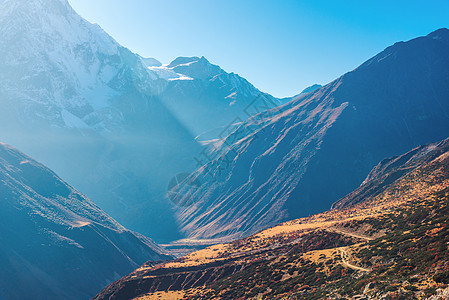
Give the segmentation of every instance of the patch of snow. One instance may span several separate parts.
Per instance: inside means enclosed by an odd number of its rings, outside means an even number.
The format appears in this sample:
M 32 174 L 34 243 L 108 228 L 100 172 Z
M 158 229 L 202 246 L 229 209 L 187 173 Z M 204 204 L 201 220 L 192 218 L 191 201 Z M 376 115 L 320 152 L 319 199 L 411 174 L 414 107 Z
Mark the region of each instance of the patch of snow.
M 186 63 L 176 65 L 176 67 L 184 67 L 189 66 L 193 64 L 198 62 L 198 60 L 194 61 Z
M 232 92 L 232 93 L 225 97 L 225 99 L 235 99 L 237 95 L 237 92 Z
M 169 68 L 165 66 L 161 66 L 159 67 L 148 67 L 148 69 L 156 73 L 159 77 L 159 78 L 171 81 L 174 80 L 192 80 L 194 79 L 184 75 L 176 72 L 171 69 L 173 68 Z
M 180 74 L 179 73 L 180 77 L 176 78 L 172 78 L 168 80 L 170 81 L 183 80 L 194 80 L 193 78 Z

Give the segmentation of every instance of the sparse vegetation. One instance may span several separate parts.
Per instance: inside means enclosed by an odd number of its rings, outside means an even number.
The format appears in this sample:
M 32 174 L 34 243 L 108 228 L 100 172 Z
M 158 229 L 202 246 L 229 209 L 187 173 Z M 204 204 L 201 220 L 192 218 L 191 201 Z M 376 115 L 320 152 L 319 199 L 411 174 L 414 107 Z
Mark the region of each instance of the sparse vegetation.
M 140 290 L 148 290 L 150 296 L 166 287 L 171 291 L 182 290 L 182 299 L 350 299 L 359 294 L 374 299 L 424 299 L 435 294 L 449 283 L 449 231 L 447 227 L 449 216 L 449 166 L 439 163 L 420 168 L 393 184 L 382 193 L 355 206 L 344 209 L 335 210 L 282 224 L 233 243 L 213 246 L 164 265 L 143 267 L 131 275 L 128 280 L 139 278 Z

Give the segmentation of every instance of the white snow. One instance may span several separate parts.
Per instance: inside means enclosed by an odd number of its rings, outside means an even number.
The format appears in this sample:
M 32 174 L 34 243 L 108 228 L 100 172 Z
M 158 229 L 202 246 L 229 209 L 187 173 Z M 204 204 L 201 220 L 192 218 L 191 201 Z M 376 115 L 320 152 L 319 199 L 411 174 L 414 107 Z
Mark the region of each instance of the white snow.
M 198 60 L 194 60 L 196 61 L 187 62 L 189 63 L 179 64 L 174 67 L 184 67 L 189 66 L 193 64 L 198 62 Z
M 194 80 L 193 78 L 180 74 L 179 73 L 180 77 L 176 78 L 172 78 L 168 80 L 170 81 L 183 80 Z
M 227 99 L 235 99 L 237 95 L 237 92 L 233 92 L 226 97 L 224 98 Z
M 87 113 L 109 108 L 110 100 L 120 95 L 123 82 L 119 78 L 128 67 L 137 72 L 149 72 L 138 74 L 142 81 L 141 86 L 151 87 L 151 80 L 159 78 L 147 69 L 142 60 L 135 56 L 136 62 L 142 62 L 141 66 L 127 65 L 128 58 L 123 58 L 123 53 L 129 51 L 122 47 L 99 26 L 86 21 L 73 10 L 66 0 L 6 0 L 0 2 L 0 52 L 4 54 L 0 64 L 0 70 L 8 70 L 9 74 L 0 74 L 0 88 L 3 96 L 12 99 L 20 99 L 26 110 L 34 113 L 26 117 L 43 119 L 59 126 L 64 125 L 71 128 L 88 128 L 87 124 L 81 120 L 85 115 L 77 117 L 69 112 L 78 111 Z M 91 124 L 94 130 L 116 126 L 118 120 L 111 120 L 110 124 Z M 60 111 L 61 115 L 56 115 L 54 111 Z M 100 118 L 102 122 L 107 122 L 106 118 Z M 34 109 L 26 109 L 30 105 Z M 155 59 L 152 63 L 157 64 Z
M 187 76 L 176 72 L 171 68 L 169 68 L 165 65 L 166 66 L 152 67 L 148 67 L 148 69 L 156 73 L 159 77 L 159 78 L 171 81 L 176 80 L 193 80 L 193 78 Z

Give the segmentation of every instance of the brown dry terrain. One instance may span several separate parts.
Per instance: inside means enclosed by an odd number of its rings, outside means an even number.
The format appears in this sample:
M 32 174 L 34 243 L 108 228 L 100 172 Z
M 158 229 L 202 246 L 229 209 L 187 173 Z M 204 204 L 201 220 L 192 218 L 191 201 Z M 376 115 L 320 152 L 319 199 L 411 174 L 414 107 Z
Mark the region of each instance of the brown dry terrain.
M 409 169 L 400 176 L 387 184 L 381 180 L 383 187 L 365 198 L 363 202 L 304 218 L 284 223 L 251 236 L 231 243 L 216 245 L 190 254 L 174 261 L 154 266 L 143 266 L 128 276 L 114 283 L 101 292 L 96 299 L 327 299 L 351 299 L 358 294 L 360 299 L 423 299 L 442 292 L 449 282 L 449 232 L 447 228 L 449 212 L 449 140 L 422 148 L 407 157 L 407 162 L 414 160 L 414 167 Z M 386 168 L 375 180 L 397 171 L 404 164 Z

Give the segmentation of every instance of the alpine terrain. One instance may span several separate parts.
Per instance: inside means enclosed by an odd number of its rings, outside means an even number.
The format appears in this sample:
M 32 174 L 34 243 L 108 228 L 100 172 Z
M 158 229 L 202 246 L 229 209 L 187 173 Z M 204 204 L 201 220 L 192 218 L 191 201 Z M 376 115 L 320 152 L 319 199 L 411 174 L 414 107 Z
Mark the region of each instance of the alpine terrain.
M 280 224 L 243 239 L 231 243 L 215 245 L 170 262 L 155 265 L 145 264 L 129 275 L 105 288 L 95 299 L 305 299 L 386 299 L 446 299 L 449 294 L 449 233 L 447 226 L 449 215 L 449 138 L 440 142 L 418 147 L 400 156 L 384 160 L 374 168 L 361 186 L 335 204 L 336 209 Z
M 162 241 L 169 241 L 181 237 L 174 216 L 173 205 L 166 196 L 168 182 L 177 174 L 193 170 L 198 165 L 194 158 L 203 150 L 195 137 L 202 135 L 200 140 L 215 138 L 230 125 L 243 121 L 250 115 L 243 110 L 260 94 L 270 99 L 270 108 L 279 105 L 281 101 L 261 92 L 244 79 L 208 62 L 204 57 L 178 58 L 168 65 L 163 65 L 155 59 L 141 57 L 120 45 L 97 25 L 89 23 L 77 14 L 66 0 L 1 0 L 0 5 L 0 52 L 2 56 L 0 63 L 0 139 L 28 153 L 51 168 L 88 196 L 120 222 L 133 229 Z M 218 129 L 203 135 L 208 129 Z
M 403 153 L 414 147 L 446 138 L 449 134 L 449 30 L 444 28 L 419 38 L 394 44 L 349 73 L 326 85 L 309 93 L 302 94 L 286 104 L 261 113 L 250 118 L 225 138 L 215 143 L 208 153 L 214 158 L 206 162 L 179 189 L 176 202 L 185 204 L 178 211 L 177 218 L 182 230 L 187 236 L 186 243 L 204 239 L 227 240 L 244 237 L 283 221 L 323 211 L 361 184 L 372 168 L 384 158 Z
M 148 238 L 128 230 L 115 221 L 90 200 L 58 177 L 54 172 L 17 150 L 0 142 L 0 263 L 2 270 L 0 274 L 0 299 L 86 299 L 93 296 L 107 284 L 125 275 L 148 260 L 156 261 L 170 259 L 155 243 Z

